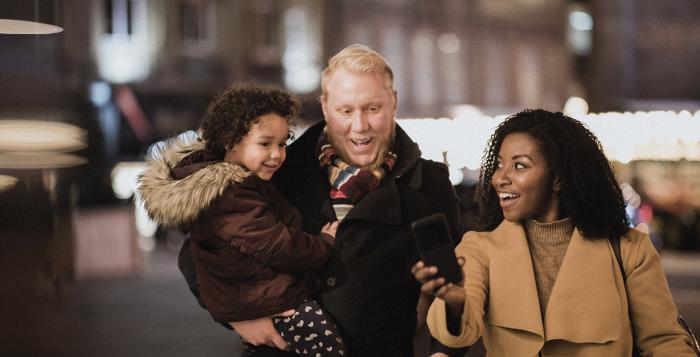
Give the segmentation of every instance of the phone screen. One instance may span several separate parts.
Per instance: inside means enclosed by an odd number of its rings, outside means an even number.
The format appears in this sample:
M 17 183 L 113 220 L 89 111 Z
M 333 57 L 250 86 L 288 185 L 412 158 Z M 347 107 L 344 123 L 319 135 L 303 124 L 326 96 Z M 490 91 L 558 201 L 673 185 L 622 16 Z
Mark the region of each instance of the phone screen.
M 435 266 L 439 269 L 437 275 L 445 278 L 446 282 L 459 283 L 462 279 L 461 269 L 458 264 L 448 227 L 444 216 L 441 212 L 423 218 L 413 222 L 411 226 L 414 237 L 422 259 L 426 266 Z

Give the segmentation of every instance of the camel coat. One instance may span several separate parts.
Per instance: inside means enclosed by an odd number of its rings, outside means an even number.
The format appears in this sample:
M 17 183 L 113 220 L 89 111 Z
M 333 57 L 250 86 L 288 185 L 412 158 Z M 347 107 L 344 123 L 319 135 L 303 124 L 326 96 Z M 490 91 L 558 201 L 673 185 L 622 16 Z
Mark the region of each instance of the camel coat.
M 621 239 L 621 251 L 627 278 L 627 292 L 611 246 L 607 239 L 597 240 L 584 239 L 578 230 L 574 231 L 551 294 L 543 321 L 541 314 L 532 264 L 524 230 L 521 225 L 505 221 L 492 232 L 467 232 L 456 250 L 457 255 L 467 258 L 464 269 L 466 296 L 459 335 L 453 335 L 447 330 L 445 305 L 442 299 L 435 299 L 429 310 L 428 323 L 432 335 L 443 344 L 453 347 L 471 345 L 482 335 L 488 356 L 537 356 L 541 351 L 543 356 L 631 356 L 633 346 L 628 311 L 631 307 L 636 343 L 643 356 L 693 356 L 689 337 L 676 320 L 678 313 L 671 296 L 659 257 L 646 234 L 632 229 Z

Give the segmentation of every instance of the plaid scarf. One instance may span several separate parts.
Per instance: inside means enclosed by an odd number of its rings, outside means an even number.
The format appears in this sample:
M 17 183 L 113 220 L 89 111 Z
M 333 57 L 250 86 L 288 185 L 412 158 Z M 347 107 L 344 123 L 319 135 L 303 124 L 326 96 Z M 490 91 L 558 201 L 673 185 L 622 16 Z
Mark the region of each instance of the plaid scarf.
M 397 156 L 389 150 L 386 154 L 384 160 L 380 167 L 372 170 L 359 168 L 343 161 L 329 142 L 328 142 L 325 132 L 319 137 L 317 149 L 320 164 L 327 172 L 331 186 L 330 195 L 331 201 L 338 220 L 342 220 L 354 206 L 358 202 L 367 194 L 374 189 L 379 186 L 380 182 L 393 167 L 396 161 Z

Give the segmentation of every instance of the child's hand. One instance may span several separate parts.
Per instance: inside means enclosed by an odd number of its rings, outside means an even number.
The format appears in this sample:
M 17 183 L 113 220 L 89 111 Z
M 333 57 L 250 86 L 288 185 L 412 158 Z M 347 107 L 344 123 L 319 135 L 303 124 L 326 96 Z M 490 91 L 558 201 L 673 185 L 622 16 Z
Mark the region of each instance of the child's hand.
M 335 238 L 336 233 L 339 222 L 340 221 L 334 221 L 326 224 L 321 230 L 322 233 L 325 233 L 330 235 L 334 237 Z

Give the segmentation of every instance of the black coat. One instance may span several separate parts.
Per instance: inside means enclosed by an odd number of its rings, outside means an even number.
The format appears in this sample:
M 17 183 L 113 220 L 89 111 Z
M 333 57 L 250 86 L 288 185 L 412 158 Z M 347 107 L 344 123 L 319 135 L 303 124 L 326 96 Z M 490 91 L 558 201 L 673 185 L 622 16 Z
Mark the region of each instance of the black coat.
M 397 124 L 394 150 L 398 158 L 393 170 L 381 184 L 356 204 L 339 226 L 336 236 L 336 251 L 326 266 L 320 271 L 317 282 L 322 290 L 317 299 L 333 317 L 340 330 L 352 356 L 412 356 L 412 342 L 416 326 L 416 308 L 420 286 L 409 270 L 418 259 L 416 247 L 410 232 L 410 222 L 435 212 L 443 212 L 447 218 L 455 245 L 460 239 L 458 200 L 448 177 L 448 170 L 443 164 L 421 159 L 418 147 Z M 304 231 L 317 235 L 324 223 L 336 219 L 328 196 L 330 189 L 327 175 L 320 167 L 316 153 L 318 137 L 323 129 L 323 122 L 311 127 L 289 147 L 285 163 L 273 178 L 282 194 L 301 212 Z

